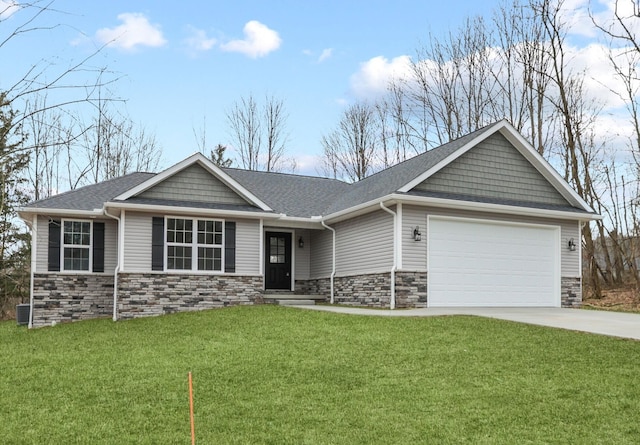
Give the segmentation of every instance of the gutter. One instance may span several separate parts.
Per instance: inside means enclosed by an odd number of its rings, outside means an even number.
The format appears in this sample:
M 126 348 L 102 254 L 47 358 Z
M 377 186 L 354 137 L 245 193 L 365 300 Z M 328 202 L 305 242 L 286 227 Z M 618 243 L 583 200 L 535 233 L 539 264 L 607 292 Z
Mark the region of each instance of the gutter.
M 390 299 L 390 309 L 395 309 L 396 304 L 395 285 L 395 273 L 397 269 L 397 213 L 393 211 L 386 207 L 381 200 L 379 203 L 381 209 L 389 213 L 393 216 L 393 246 L 394 244 L 393 253 L 393 264 L 390 273 L 391 282 L 390 285 L 390 290 L 391 294 Z
M 104 208 L 103 213 L 106 216 L 116 220 L 118 227 L 118 250 L 117 261 L 114 273 L 113 303 L 113 313 L 112 317 L 113 321 L 117 321 L 117 299 L 118 295 L 117 291 L 118 287 L 118 276 L 120 271 L 121 265 L 121 259 L 123 244 L 121 241 L 121 236 L 122 230 L 120 217 L 113 215 L 109 214 L 106 208 Z
M 332 247 L 332 270 L 330 278 L 330 303 L 334 305 L 334 280 L 336 272 L 336 233 L 335 229 L 325 224 L 324 220 L 320 220 L 323 227 L 331 231 L 333 236 Z

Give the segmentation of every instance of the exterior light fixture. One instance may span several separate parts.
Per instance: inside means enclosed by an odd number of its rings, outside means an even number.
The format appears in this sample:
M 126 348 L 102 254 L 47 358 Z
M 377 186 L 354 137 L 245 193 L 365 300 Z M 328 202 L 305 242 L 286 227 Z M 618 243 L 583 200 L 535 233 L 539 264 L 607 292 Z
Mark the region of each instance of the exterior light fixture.
M 416 241 L 421 241 L 421 234 L 419 226 L 416 226 L 413 232 L 413 239 Z
M 304 248 L 304 241 L 302 237 L 299 237 L 298 244 L 299 248 Z
M 571 251 L 575 251 L 576 249 L 576 243 L 573 237 L 568 240 L 568 249 Z

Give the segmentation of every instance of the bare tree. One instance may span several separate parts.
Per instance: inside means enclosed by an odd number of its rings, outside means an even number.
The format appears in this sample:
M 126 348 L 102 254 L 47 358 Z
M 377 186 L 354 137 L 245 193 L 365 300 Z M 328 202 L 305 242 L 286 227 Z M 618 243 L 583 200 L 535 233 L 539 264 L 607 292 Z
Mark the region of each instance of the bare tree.
M 354 182 L 363 179 L 376 171 L 376 167 L 374 163 L 376 148 L 376 138 L 378 130 L 373 107 L 365 103 L 357 103 L 348 107 L 344 112 L 337 128 L 328 134 L 323 136 L 321 142 L 324 152 L 324 165 L 334 170 L 326 172 L 334 177 Z
M 230 130 L 232 141 L 232 145 L 240 158 L 239 163 L 243 168 L 250 170 L 281 171 L 288 163 L 291 170 L 295 169 L 294 163 L 289 161 L 285 156 L 289 136 L 286 128 L 287 118 L 284 101 L 273 96 L 265 96 L 264 104 L 260 105 L 251 93 L 248 97 L 243 97 L 233 105 L 226 115 Z
M 266 150 L 265 171 L 278 171 L 282 162 L 288 137 L 286 126 L 287 115 L 284 109 L 284 101 L 273 96 L 267 96 L 265 100 L 263 111 Z
M 153 134 L 146 131 L 143 127 L 136 124 L 129 118 L 109 109 L 109 101 L 97 101 L 96 106 L 97 114 L 91 122 L 84 124 L 85 130 L 81 139 L 81 146 L 84 152 L 85 165 L 75 176 L 79 180 L 78 184 L 95 183 L 120 176 L 135 171 L 155 171 L 161 160 L 161 150 Z
M 239 102 L 234 103 L 232 107 L 227 113 L 227 119 L 230 129 L 233 145 L 240 158 L 240 165 L 244 168 L 250 170 L 261 170 L 261 148 L 262 142 L 261 129 L 261 120 L 258 105 L 253 96 L 254 95 L 250 95 L 246 98 L 242 97 Z

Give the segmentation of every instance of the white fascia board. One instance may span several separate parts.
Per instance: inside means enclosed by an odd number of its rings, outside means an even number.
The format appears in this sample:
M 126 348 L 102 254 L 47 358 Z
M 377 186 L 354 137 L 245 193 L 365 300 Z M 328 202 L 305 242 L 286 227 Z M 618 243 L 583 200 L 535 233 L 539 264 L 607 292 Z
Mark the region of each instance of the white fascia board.
M 34 215 L 32 214 L 43 215 L 67 216 L 76 217 L 80 217 L 93 218 L 103 216 L 103 209 L 86 210 L 68 209 L 63 209 L 39 207 L 29 207 L 25 208 L 18 208 L 16 212 L 20 215 L 25 214 Z
M 214 209 L 195 207 L 185 207 L 134 203 L 122 202 L 105 202 L 105 208 L 112 208 L 138 211 L 147 213 L 152 212 L 166 214 L 193 215 L 196 214 L 200 215 L 225 216 L 243 218 L 279 219 L 284 215 L 275 213 L 256 212 L 232 210 Z
M 322 220 L 329 224 L 329 223 L 333 224 L 339 221 L 351 218 L 367 213 L 371 211 L 380 209 L 380 202 L 391 205 L 395 203 L 388 203 L 391 198 L 389 195 L 384 197 L 374 199 L 359 205 L 354 206 L 322 217 Z
M 410 204 L 425 205 L 453 209 L 488 212 L 538 217 L 556 218 L 583 221 L 600 220 L 604 218 L 601 215 L 595 214 L 588 214 L 557 210 L 543 209 L 497 204 L 477 202 L 430 197 L 426 197 L 406 195 L 393 194 L 388 197 L 389 199 Z
M 319 219 L 315 218 L 293 217 L 289 217 L 283 214 L 280 219 L 278 219 L 277 223 L 277 227 L 299 229 L 315 229 L 324 230 Z
M 221 169 L 199 152 L 197 152 L 180 162 L 147 180 L 137 186 L 114 198 L 114 200 L 125 200 L 137 195 L 159 183 L 182 170 L 196 163 L 200 165 L 234 191 L 251 203 L 266 211 L 271 211 L 272 209 L 240 184 L 225 173 Z
M 408 192 L 434 174 L 439 171 L 464 154 L 472 148 L 500 129 L 507 123 L 506 120 L 502 120 L 491 128 L 480 134 L 475 138 L 454 152 L 434 166 L 405 185 L 398 189 L 399 192 Z

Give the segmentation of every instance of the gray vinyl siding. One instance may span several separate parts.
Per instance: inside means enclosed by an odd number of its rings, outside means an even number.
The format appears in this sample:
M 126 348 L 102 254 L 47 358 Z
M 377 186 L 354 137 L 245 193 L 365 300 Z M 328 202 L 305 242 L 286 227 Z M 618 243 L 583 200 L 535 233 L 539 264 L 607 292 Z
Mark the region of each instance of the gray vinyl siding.
M 105 273 L 114 273 L 118 258 L 118 228 L 117 221 L 112 219 L 103 221 L 105 222 L 105 236 L 104 269 Z
M 497 132 L 414 188 L 414 190 L 431 192 L 448 193 L 481 197 L 558 205 L 569 205 L 565 198 L 557 191 L 503 135 Z
M 49 218 L 42 216 L 38 216 L 37 220 L 36 231 L 36 272 L 47 272 L 48 266 L 48 224 Z
M 426 271 L 426 260 L 427 256 L 426 243 L 426 237 L 427 233 L 426 226 L 426 213 L 424 208 L 403 205 L 402 210 L 402 251 L 403 255 L 402 270 L 411 271 Z M 413 231 L 418 226 L 422 235 L 421 241 L 415 241 L 413 237 Z
M 36 252 L 36 272 L 40 273 L 44 273 L 48 271 L 48 264 L 49 218 L 44 216 L 38 216 L 36 230 L 36 241 L 37 245 Z M 117 263 L 117 225 L 116 221 L 111 219 L 107 220 L 96 220 L 93 221 L 105 222 L 105 241 L 104 264 L 104 273 L 113 274 Z M 61 219 L 72 220 L 76 219 L 87 220 L 82 218 L 60 218 Z
M 124 266 L 122 270 L 126 272 L 147 272 L 151 271 L 152 226 L 152 215 L 147 213 L 140 213 L 126 212 L 124 225 L 125 229 L 124 236 Z
M 326 229 L 324 230 L 316 230 L 310 231 L 310 253 L 311 259 L 309 269 L 310 279 L 325 278 L 330 276 L 332 271 L 332 249 L 333 235 L 331 231 Z
M 142 213 L 131 213 L 127 212 L 125 221 L 125 245 L 124 249 L 125 261 L 126 272 L 151 272 L 152 220 L 153 215 Z M 260 231 L 259 220 L 228 219 L 236 222 L 236 274 L 259 275 L 260 257 Z
M 381 209 L 358 217 L 335 224 L 336 234 L 336 249 L 337 253 L 336 276 L 344 276 L 360 274 L 385 272 L 390 270 L 393 264 L 393 216 Z
M 295 263 L 294 276 L 296 280 L 307 280 L 310 276 L 310 255 L 312 247 L 310 236 L 310 231 L 306 229 L 296 229 L 292 242 L 294 253 Z M 301 237 L 304 242 L 304 247 L 300 248 L 298 245 L 298 241 Z
M 249 275 L 261 275 L 260 266 L 260 257 L 262 253 L 260 250 L 260 225 L 258 220 L 242 220 L 228 219 L 236 221 L 236 274 Z
M 570 251 L 567 246 L 569 238 L 574 238 L 578 244 L 581 238 L 580 233 L 580 226 L 578 221 L 521 216 L 485 213 L 462 210 L 452 210 L 404 205 L 403 210 L 403 218 L 407 221 L 417 221 L 421 219 L 425 225 L 427 215 L 446 216 L 512 222 L 560 226 L 561 232 L 561 277 L 581 277 L 579 250 Z M 407 248 L 407 243 L 403 243 L 403 269 L 412 270 L 426 270 L 427 230 L 423 231 L 422 242 L 416 244 L 424 245 L 424 250 L 418 248 L 413 249 Z
M 138 195 L 143 198 L 176 200 L 181 201 L 186 200 L 200 202 L 246 205 L 248 203 L 230 188 L 198 164 L 195 164 L 188 167 Z

